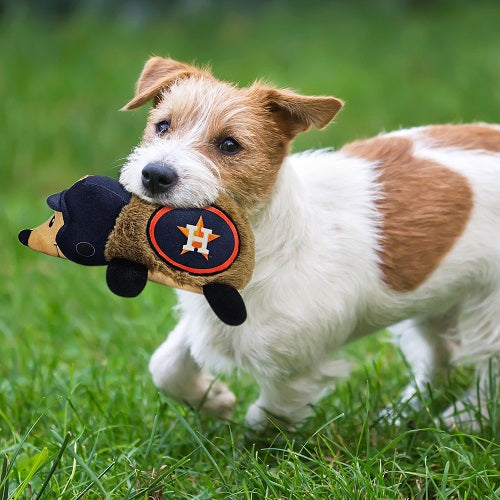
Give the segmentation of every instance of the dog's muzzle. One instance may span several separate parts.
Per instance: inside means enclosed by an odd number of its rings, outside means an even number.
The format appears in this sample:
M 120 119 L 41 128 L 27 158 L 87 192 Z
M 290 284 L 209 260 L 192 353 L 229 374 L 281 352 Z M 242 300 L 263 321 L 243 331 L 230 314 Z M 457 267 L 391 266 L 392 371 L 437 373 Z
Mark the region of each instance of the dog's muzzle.
M 165 193 L 175 185 L 178 179 L 178 175 L 175 169 L 169 165 L 158 163 L 150 163 L 143 168 L 142 173 L 142 183 L 147 192 L 154 196 Z

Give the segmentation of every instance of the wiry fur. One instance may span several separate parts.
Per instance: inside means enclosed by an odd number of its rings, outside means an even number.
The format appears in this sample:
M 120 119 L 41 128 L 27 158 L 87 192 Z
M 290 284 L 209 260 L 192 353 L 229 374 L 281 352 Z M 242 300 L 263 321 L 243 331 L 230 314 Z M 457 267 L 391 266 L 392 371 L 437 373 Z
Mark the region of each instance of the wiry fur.
M 456 216 L 460 222 L 440 251 L 426 255 L 428 272 L 402 291 L 384 277 L 384 259 L 392 244 L 385 234 L 392 216 L 381 208 L 387 197 L 383 170 L 390 167 L 383 159 L 348 148 L 338 152 L 326 150 L 287 156 L 289 142 L 299 132 L 313 126 L 326 126 L 342 104 L 334 98 L 311 98 L 258 85 L 242 90 L 183 67 L 182 77 L 171 82 L 163 70 L 160 77 L 167 83 L 150 96 L 155 99 L 142 144 L 131 154 L 120 178 L 130 190 L 149 200 L 140 183 L 141 170 L 149 161 L 167 162 L 178 170 L 180 180 L 170 193 L 153 201 L 184 206 L 210 203 L 221 190 L 238 201 L 251 218 L 256 244 L 256 264 L 253 279 L 242 293 L 248 310 L 248 321 L 239 327 L 224 326 L 212 313 L 201 296 L 186 292 L 179 292 L 180 321 L 151 359 L 150 368 L 155 384 L 167 394 L 227 417 L 236 401 L 227 387 L 214 383 L 208 372 L 237 367 L 252 372 L 261 387 L 261 395 L 248 411 L 247 424 L 256 429 L 265 428 L 270 415 L 291 425 L 303 419 L 335 378 L 346 373 L 345 364 L 330 360 L 331 352 L 350 341 L 396 323 L 402 346 L 415 370 L 415 381 L 419 388 L 450 363 L 474 362 L 482 381 L 481 390 L 487 390 L 487 363 L 498 363 L 500 345 L 500 154 L 493 146 L 500 137 L 497 127 L 478 124 L 483 141 L 477 135 L 461 146 L 458 137 L 469 137 L 473 130 L 461 135 L 455 127 L 449 145 L 442 129 L 433 134 L 430 128 L 418 128 L 379 136 L 385 138 L 401 137 L 413 144 L 405 159 L 406 169 L 419 168 L 420 164 L 435 165 L 472 193 L 470 199 L 460 200 L 464 208 L 443 216 L 441 224 L 428 226 L 429 235 L 404 226 L 400 234 L 413 236 L 416 249 L 422 237 L 429 241 Z M 217 140 L 226 135 L 236 138 L 244 148 L 239 154 L 227 157 L 217 149 Z M 432 167 L 412 189 L 416 198 L 421 190 L 434 190 Z M 161 139 L 154 137 L 154 123 L 165 118 L 171 119 L 171 131 Z M 154 74 L 145 70 L 142 76 L 154 88 Z M 416 388 L 410 387 L 403 394 L 409 398 Z M 452 191 L 447 195 L 451 204 L 457 201 Z M 453 416 L 450 410 L 445 415 L 451 423 Z

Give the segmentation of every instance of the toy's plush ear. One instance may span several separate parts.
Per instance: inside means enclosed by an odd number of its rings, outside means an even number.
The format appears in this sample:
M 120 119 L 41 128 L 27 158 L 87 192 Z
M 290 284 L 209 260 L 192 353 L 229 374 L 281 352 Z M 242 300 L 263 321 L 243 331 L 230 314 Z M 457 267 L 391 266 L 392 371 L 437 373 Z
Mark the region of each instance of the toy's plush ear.
M 64 225 L 63 213 L 56 211 L 53 216 L 41 225 L 32 230 L 28 229 L 24 229 L 18 234 L 18 238 L 21 243 L 36 251 L 57 257 L 66 258 L 62 252 L 58 247 L 56 240 L 57 233 Z
M 225 323 L 231 326 L 239 326 L 247 319 L 247 311 L 243 299 L 237 290 L 229 285 L 217 283 L 211 283 L 203 286 L 203 293 L 207 301 L 218 318 Z
M 121 110 L 130 110 L 135 109 L 143 105 L 152 99 L 156 99 L 163 89 L 168 88 L 171 84 L 177 80 L 193 76 L 200 76 L 211 77 L 210 73 L 184 63 L 176 61 L 172 59 L 159 57 L 152 57 L 146 63 L 136 85 L 136 90 L 134 98 L 125 105 Z

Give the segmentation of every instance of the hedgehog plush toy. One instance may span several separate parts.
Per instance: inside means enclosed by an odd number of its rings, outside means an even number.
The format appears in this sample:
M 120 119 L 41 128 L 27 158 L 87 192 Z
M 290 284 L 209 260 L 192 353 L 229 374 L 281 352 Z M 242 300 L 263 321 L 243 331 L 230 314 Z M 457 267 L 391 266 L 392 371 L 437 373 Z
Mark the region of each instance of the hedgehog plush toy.
M 203 294 L 216 315 L 225 323 L 236 326 L 244 322 L 247 314 L 244 302 L 238 291 L 245 287 L 250 280 L 254 265 L 254 246 L 253 235 L 248 221 L 231 199 L 221 194 L 212 206 L 200 208 L 182 208 L 164 207 L 148 203 L 126 191 L 120 183 L 112 178 L 100 176 L 87 176 L 66 190 L 49 196 L 46 203 L 56 212 L 49 220 L 35 229 L 23 229 L 18 236 L 21 243 L 37 251 L 67 259 L 83 265 L 107 265 L 106 279 L 111 292 L 124 297 L 134 297 L 141 293 L 148 279 L 161 284 Z

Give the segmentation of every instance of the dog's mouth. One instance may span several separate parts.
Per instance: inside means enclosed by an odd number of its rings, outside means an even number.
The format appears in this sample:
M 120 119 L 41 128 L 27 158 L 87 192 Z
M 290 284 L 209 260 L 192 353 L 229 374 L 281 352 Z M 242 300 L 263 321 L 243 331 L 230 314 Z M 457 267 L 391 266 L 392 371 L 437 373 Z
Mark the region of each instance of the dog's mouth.
M 171 199 L 173 194 L 175 190 L 174 187 L 164 190 L 149 189 L 143 185 L 133 194 L 135 194 L 146 201 L 151 203 L 160 204 L 166 205 L 171 203 Z
M 210 198 L 204 193 L 202 192 L 197 193 L 191 192 L 189 188 L 184 187 L 180 184 L 164 192 L 160 193 L 154 193 L 143 187 L 139 191 L 134 193 L 140 198 L 150 203 L 158 205 L 176 208 L 199 208 L 211 205 L 215 200 Z
M 147 189 L 143 188 L 138 192 L 134 193 L 139 197 L 145 201 L 155 204 L 168 206 L 172 206 L 174 205 L 171 198 L 168 193 L 163 193 L 159 194 L 153 193 Z

